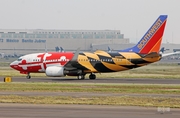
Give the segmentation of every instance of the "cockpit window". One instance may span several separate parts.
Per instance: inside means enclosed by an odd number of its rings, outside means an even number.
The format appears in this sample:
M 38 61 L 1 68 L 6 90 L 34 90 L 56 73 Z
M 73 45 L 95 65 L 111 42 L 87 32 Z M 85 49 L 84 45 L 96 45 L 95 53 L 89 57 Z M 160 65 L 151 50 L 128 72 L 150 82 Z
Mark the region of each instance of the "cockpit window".
M 22 59 L 23 58 L 18 58 L 17 62 L 18 61 L 21 61 Z

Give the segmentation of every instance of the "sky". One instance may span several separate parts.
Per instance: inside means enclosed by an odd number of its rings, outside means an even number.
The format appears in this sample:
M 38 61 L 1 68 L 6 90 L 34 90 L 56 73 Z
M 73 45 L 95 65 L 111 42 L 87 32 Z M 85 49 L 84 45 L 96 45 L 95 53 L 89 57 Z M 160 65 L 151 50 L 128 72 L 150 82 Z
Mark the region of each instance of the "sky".
M 180 37 L 179 33 L 180 21 L 180 0 L 0 0 L 0 18 L 1 16 L 0 25 L 0 29 L 47 29 L 70 30 L 120 30 L 125 38 L 129 38 L 131 43 L 137 43 L 140 39 L 146 32 L 154 22 L 161 14 L 168 15 L 167 22 L 163 38 L 163 43 L 169 43 L 180 44 Z

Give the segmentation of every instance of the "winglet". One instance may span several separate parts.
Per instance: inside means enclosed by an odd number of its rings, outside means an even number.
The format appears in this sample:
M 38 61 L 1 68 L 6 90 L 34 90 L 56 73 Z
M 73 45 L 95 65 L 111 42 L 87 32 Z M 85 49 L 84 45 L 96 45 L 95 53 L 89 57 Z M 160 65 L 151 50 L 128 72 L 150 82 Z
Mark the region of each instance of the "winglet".
M 66 70 L 71 69 L 75 69 L 77 68 L 72 66 L 72 65 L 78 63 L 77 61 L 80 50 L 80 48 L 78 48 L 74 54 L 73 58 L 64 65 L 64 68 L 66 68 Z
M 164 31 L 167 19 L 167 15 L 160 15 L 158 18 L 153 24 L 150 28 L 145 34 L 142 38 L 138 43 L 137 45 L 131 48 L 130 48 L 123 50 L 120 51 L 124 52 L 131 52 L 129 51 L 138 53 L 147 54 L 152 52 L 156 52 L 159 53 L 160 48 L 161 44 Z
M 75 61 L 79 58 L 78 57 L 80 51 L 80 47 L 79 47 L 74 54 L 74 55 L 71 61 Z

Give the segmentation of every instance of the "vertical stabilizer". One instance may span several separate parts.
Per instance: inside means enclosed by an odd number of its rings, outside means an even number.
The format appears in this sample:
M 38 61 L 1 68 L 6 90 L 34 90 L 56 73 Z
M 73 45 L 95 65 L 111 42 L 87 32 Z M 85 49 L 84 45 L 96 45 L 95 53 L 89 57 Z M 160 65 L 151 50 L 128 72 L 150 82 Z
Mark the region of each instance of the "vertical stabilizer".
M 146 53 L 157 52 L 157 54 L 160 50 L 160 48 L 161 44 L 164 31 L 167 19 L 167 15 L 160 15 L 158 18 L 153 24 L 150 28 L 145 34 L 142 38 L 138 43 L 138 44 L 131 48 L 125 49 L 126 50 L 121 50 L 121 52 L 128 52 L 132 51 L 131 52 L 141 53 L 148 54 Z

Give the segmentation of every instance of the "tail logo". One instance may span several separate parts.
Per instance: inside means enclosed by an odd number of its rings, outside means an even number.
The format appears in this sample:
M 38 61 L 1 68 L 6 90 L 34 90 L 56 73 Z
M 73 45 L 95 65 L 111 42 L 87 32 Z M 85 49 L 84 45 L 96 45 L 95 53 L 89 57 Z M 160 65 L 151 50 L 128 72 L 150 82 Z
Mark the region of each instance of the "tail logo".
M 147 42 L 155 33 L 159 28 L 163 22 L 164 21 L 161 21 L 160 17 L 154 24 L 144 37 L 145 38 L 141 40 L 141 42 L 136 46 L 141 50 Z

